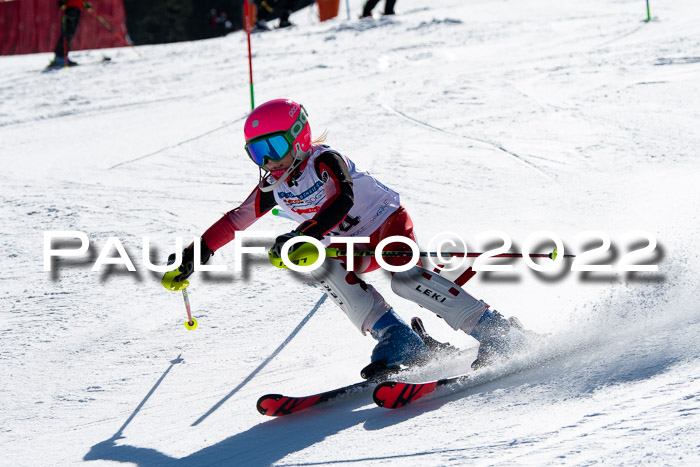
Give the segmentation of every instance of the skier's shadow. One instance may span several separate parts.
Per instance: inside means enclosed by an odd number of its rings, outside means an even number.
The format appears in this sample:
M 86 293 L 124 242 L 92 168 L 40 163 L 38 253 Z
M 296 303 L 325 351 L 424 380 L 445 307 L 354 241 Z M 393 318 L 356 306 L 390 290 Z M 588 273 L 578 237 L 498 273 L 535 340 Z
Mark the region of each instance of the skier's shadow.
M 242 465 L 253 466 L 274 464 L 289 455 L 303 450 L 329 437 L 349 428 L 368 423 L 384 414 L 385 410 L 374 406 L 361 410 L 356 410 L 371 403 L 371 394 L 367 393 L 331 407 L 320 409 L 310 409 L 301 416 L 291 416 L 273 419 L 256 425 L 245 431 L 182 458 L 174 458 L 155 449 L 116 444 L 122 438 L 120 431 L 109 439 L 94 445 L 85 456 L 84 460 L 105 460 L 135 464 L 141 466 L 223 465 Z M 386 426 L 386 422 L 373 422 Z M 405 416 L 395 422 L 405 421 Z
M 91 447 L 90 451 L 84 456 L 84 460 L 107 460 L 146 466 L 233 464 L 238 465 L 269 465 L 282 459 L 288 455 L 305 449 L 331 436 L 351 427 L 364 423 L 384 411 L 373 405 L 370 392 L 352 397 L 333 406 L 320 409 L 310 409 L 302 416 L 293 416 L 274 419 L 261 423 L 216 444 L 203 449 L 183 458 L 174 458 L 155 449 L 118 444 L 119 440 L 125 439 L 123 432 L 154 393 L 173 367 L 184 360 L 178 356 L 160 378 L 130 416 L 112 437 Z M 196 421 L 191 426 L 199 425 L 246 384 L 287 345 L 325 300 L 325 294 L 307 316 L 282 344 L 243 381 Z M 355 410 L 372 403 L 371 409 Z
M 225 465 L 261 466 L 274 464 L 289 455 L 301 451 L 349 428 L 361 426 L 368 430 L 379 430 L 407 421 L 428 411 L 432 411 L 458 398 L 465 397 L 472 392 L 487 392 L 498 387 L 503 387 L 505 382 L 501 381 L 469 389 L 454 395 L 426 401 L 395 411 L 379 408 L 372 404 L 369 392 L 329 407 L 307 410 L 303 414 L 273 419 L 254 426 L 245 431 L 182 458 L 174 458 L 154 449 L 117 444 L 118 439 L 122 439 L 121 430 L 111 438 L 92 447 L 83 460 L 105 460 L 136 464 L 140 466 Z M 374 457 L 339 459 L 330 454 L 328 459 L 318 459 L 319 462 L 356 462 L 413 457 L 439 452 L 433 451 Z M 373 405 L 364 409 L 369 404 Z
M 289 455 L 301 451 L 349 428 L 362 426 L 367 430 L 379 430 L 405 422 L 426 412 L 435 410 L 443 405 L 473 393 L 482 393 L 501 388 L 522 384 L 522 381 L 508 381 L 500 380 L 467 389 L 456 394 L 425 401 L 396 411 L 376 407 L 371 401 L 371 391 L 323 408 L 310 409 L 301 414 L 273 419 L 257 425 L 208 447 L 181 458 L 174 458 L 155 449 L 116 444 L 122 438 L 121 430 L 111 438 L 92 447 L 83 460 L 107 460 L 146 466 L 232 465 L 261 466 L 277 463 Z M 418 457 L 439 452 L 458 451 L 462 449 L 438 450 L 428 452 L 422 451 L 397 455 L 375 456 L 339 459 L 331 453 L 324 459 L 317 459 L 318 462 L 359 462 L 373 460 L 385 460 Z
M 624 371 L 619 371 L 620 362 L 613 358 L 597 363 L 602 367 L 579 380 L 566 377 L 567 368 L 574 361 L 574 370 L 586 367 L 590 355 L 578 355 L 574 354 L 560 355 L 543 365 L 538 365 L 507 376 L 481 382 L 468 383 L 460 390 L 452 394 L 443 392 L 437 393 L 437 397 L 394 411 L 377 407 L 372 403 L 370 391 L 324 408 L 310 409 L 301 414 L 278 418 L 261 423 L 211 446 L 202 449 L 182 458 L 174 458 L 154 449 L 116 444 L 122 438 L 122 431 L 139 410 L 143 402 L 114 436 L 92 447 L 83 460 L 107 460 L 135 464 L 140 466 L 225 465 L 269 465 L 280 461 L 289 455 L 303 450 L 347 429 L 360 426 L 369 431 L 375 431 L 394 426 L 458 400 L 474 394 L 488 395 L 505 390 L 516 391 L 524 385 L 543 384 L 563 385 L 562 379 L 571 380 L 571 386 L 565 392 L 569 397 L 589 394 L 606 385 L 624 382 L 644 380 L 664 372 L 677 362 L 678 357 L 665 355 L 649 356 L 631 363 Z M 331 452 L 328 458 L 315 460 L 332 463 L 413 458 L 440 452 L 458 451 L 462 449 L 438 449 L 434 451 L 422 451 L 377 457 L 340 459 Z

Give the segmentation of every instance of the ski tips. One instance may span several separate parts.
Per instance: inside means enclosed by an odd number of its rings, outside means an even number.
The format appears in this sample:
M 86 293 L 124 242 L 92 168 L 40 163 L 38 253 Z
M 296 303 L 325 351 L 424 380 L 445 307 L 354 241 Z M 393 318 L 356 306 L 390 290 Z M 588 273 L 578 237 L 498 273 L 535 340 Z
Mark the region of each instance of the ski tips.
M 269 411 L 274 409 L 275 403 L 280 401 L 284 396 L 280 394 L 269 394 L 260 397 L 257 402 L 256 407 L 259 413 L 263 415 L 268 415 Z M 270 413 L 271 416 L 277 416 L 273 413 Z M 278 415 L 284 415 L 283 413 Z
M 373 396 L 374 402 L 379 406 L 384 408 L 393 409 L 402 407 L 435 391 L 438 385 L 438 381 L 417 384 L 392 381 L 387 381 L 377 385 L 374 391 Z

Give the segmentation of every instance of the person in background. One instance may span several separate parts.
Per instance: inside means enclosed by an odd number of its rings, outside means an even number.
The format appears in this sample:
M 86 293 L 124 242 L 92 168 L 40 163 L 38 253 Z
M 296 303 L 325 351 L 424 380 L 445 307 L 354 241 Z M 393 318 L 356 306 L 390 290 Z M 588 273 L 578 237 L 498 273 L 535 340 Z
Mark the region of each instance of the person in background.
M 216 9 L 212 8 L 208 14 L 206 23 L 207 27 L 207 37 L 215 37 L 217 34 L 218 24 L 218 20 L 219 16 Z
M 363 10 L 361 17 L 363 18 L 372 16 L 372 11 L 376 6 L 379 2 L 379 0 L 367 0 L 364 5 Z M 385 0 L 384 15 L 395 15 L 394 7 L 397 0 Z
M 232 29 L 232 22 L 228 18 L 226 10 L 221 12 L 217 19 L 218 23 L 219 35 L 224 36 L 229 33 Z
M 61 28 L 61 34 L 54 49 L 55 57 L 48 67 L 64 67 L 77 65 L 78 64 L 68 58 L 68 53 L 70 49 L 70 44 L 75 34 L 78 27 L 82 10 L 92 11 L 92 6 L 89 2 L 82 0 L 58 0 L 59 7 L 62 11 Z
M 278 28 L 284 28 L 294 25 L 288 20 L 296 4 L 296 0 L 254 0 L 258 7 L 257 12 L 256 28 L 260 30 L 269 30 L 271 29 L 267 23 L 270 20 L 278 13 L 280 18 Z

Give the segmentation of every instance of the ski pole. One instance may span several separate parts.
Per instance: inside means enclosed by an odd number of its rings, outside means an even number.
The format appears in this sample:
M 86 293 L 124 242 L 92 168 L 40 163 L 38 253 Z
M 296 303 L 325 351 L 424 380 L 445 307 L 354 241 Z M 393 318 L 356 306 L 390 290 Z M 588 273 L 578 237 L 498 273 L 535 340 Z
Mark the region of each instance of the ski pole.
M 439 252 L 420 252 L 418 256 L 425 257 L 465 257 L 465 252 Z M 380 255 L 391 257 L 404 257 L 413 256 L 412 251 L 383 251 Z M 326 256 L 331 257 L 346 256 L 346 251 L 335 248 L 326 248 Z M 557 250 L 556 248 L 550 253 L 529 254 L 528 256 L 532 258 L 545 258 L 556 259 L 557 255 Z M 277 208 L 273 208 L 271 212 L 275 216 L 283 218 L 292 219 L 287 213 Z M 495 258 L 514 257 L 523 257 L 523 253 L 502 253 L 491 257 Z M 358 257 L 363 256 L 373 256 L 377 253 L 374 251 L 354 251 L 352 255 Z M 474 252 L 472 253 L 466 253 L 466 257 L 477 258 L 485 253 L 481 252 Z M 576 257 L 576 255 L 570 254 L 559 255 L 568 258 Z
M 67 21 L 66 17 L 65 10 L 62 10 L 62 18 L 61 22 L 62 26 L 63 46 L 64 68 L 68 68 L 69 64 L 68 59 L 68 51 L 67 28 Z
M 192 317 L 189 299 L 186 289 L 190 283 L 187 279 L 176 283 L 173 279 L 180 274 L 179 268 L 174 270 L 166 272 L 163 277 L 161 284 L 167 289 L 171 291 L 176 291 L 181 290 L 185 304 L 188 319 L 184 324 L 185 328 L 191 331 L 197 328 L 197 320 Z
M 107 29 L 111 32 L 123 43 L 127 46 L 132 48 L 139 57 L 143 57 L 138 51 L 135 46 L 127 41 L 125 37 L 117 32 L 106 19 L 97 13 L 94 9 L 95 8 L 91 8 L 87 11 L 95 15 L 96 19 Z
M 186 288 L 182 288 L 182 292 L 186 308 L 188 319 L 185 323 L 185 328 L 189 330 L 193 330 L 197 328 L 197 323 L 196 319 L 192 318 L 191 314 L 191 310 L 188 296 Z
M 485 254 L 482 252 L 474 252 L 470 253 L 458 252 L 419 252 L 419 257 L 466 257 L 475 258 Z M 413 256 L 413 251 L 382 251 L 380 256 L 395 257 L 408 257 Z M 558 255 L 556 247 L 551 253 L 536 253 L 527 255 L 531 258 L 548 258 L 555 260 Z M 331 257 L 346 256 L 347 252 L 336 248 L 326 248 L 326 256 Z M 503 253 L 491 256 L 492 258 L 523 257 L 523 253 Z M 373 256 L 380 252 L 370 251 L 354 251 L 352 255 L 358 257 L 367 256 Z M 577 256 L 572 254 L 565 254 L 560 256 L 569 258 Z
M 315 263 L 319 259 L 319 254 L 316 246 L 310 243 L 302 243 L 298 248 L 288 255 L 288 260 L 298 266 L 310 265 Z M 479 257 L 485 253 L 445 252 L 418 252 L 419 257 L 432 257 L 436 258 L 455 257 Z M 383 251 L 379 254 L 384 257 L 413 257 L 413 251 Z M 332 258 L 347 256 L 347 251 L 336 248 L 325 248 L 325 256 Z M 288 268 L 283 259 L 273 254 L 271 249 L 268 256 L 272 265 L 279 268 L 284 269 Z M 526 255 L 532 258 L 549 258 L 555 261 L 558 256 L 556 247 L 551 253 L 538 253 Z M 503 253 L 495 255 L 489 257 L 494 258 L 504 258 L 508 257 L 515 258 L 525 256 L 521 253 Z M 375 256 L 378 252 L 374 251 L 353 251 L 353 257 Z M 566 254 L 559 257 L 575 257 L 575 255 L 568 255 Z

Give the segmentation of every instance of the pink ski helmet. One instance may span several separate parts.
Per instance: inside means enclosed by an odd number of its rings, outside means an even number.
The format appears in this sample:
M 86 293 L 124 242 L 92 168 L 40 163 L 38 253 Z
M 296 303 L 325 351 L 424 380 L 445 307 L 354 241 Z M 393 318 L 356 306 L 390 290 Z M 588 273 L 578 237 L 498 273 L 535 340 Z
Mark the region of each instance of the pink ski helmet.
M 289 99 L 276 99 L 262 104 L 253 110 L 246 120 L 244 127 L 244 134 L 246 142 L 246 150 L 253 161 L 260 166 L 264 165 L 266 160 L 278 160 L 285 156 L 291 151 L 295 159 L 303 159 L 309 154 L 311 146 L 311 132 L 307 114 L 303 106 Z
M 280 186 L 302 163 L 311 154 L 311 132 L 307 114 L 302 105 L 288 99 L 276 99 L 265 103 L 253 110 L 246 120 L 244 127 L 244 134 L 246 142 L 245 149 L 251 159 L 260 169 L 259 189 L 264 192 L 271 191 Z M 266 166 L 268 161 L 279 161 L 289 154 L 293 154 L 292 164 L 282 173 L 270 173 Z M 268 175 L 272 175 L 273 181 L 268 180 Z

